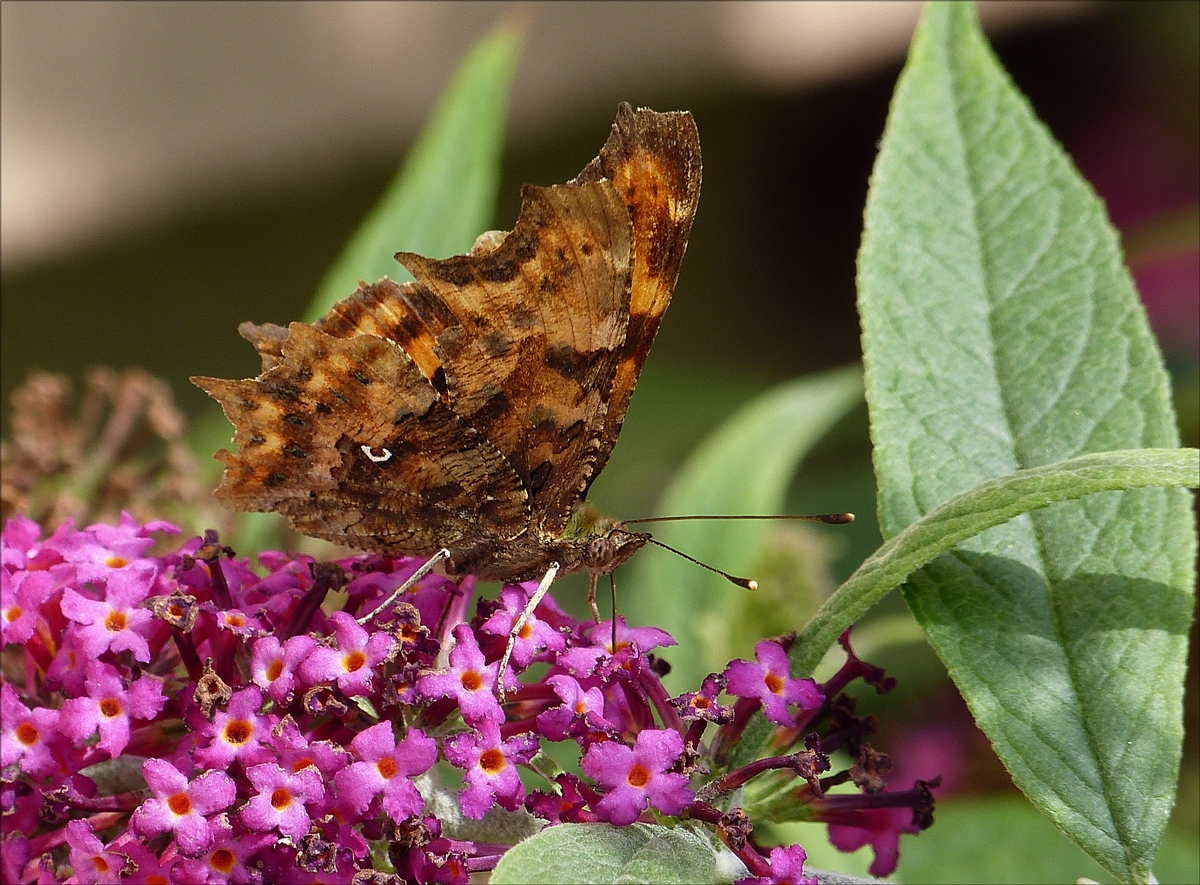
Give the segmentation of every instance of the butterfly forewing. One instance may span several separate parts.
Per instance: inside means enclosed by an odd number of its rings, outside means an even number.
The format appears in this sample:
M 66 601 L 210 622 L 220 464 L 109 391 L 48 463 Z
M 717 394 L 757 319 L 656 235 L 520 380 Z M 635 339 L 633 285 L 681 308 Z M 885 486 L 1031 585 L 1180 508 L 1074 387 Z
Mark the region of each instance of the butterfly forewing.
M 613 449 L 634 386 L 673 290 L 698 200 L 700 177 L 699 142 L 690 113 L 663 114 L 621 106 L 607 145 L 573 182 L 546 188 L 525 187 L 519 219 L 510 234 L 483 238 L 471 254 L 438 261 L 403 252 L 397 256 L 417 279 L 403 286 L 386 279 L 360 288 L 314 324 L 244 325 L 239 329 L 263 357 L 263 375 L 249 380 L 192 379 L 220 402 L 236 429 L 237 453 L 218 452 L 227 469 L 216 495 L 231 508 L 284 513 L 299 532 L 378 552 L 428 555 L 444 546 L 452 551 L 448 569 L 498 581 L 539 577 L 555 559 L 567 570 L 589 565 L 587 538 L 564 537 L 567 522 Z

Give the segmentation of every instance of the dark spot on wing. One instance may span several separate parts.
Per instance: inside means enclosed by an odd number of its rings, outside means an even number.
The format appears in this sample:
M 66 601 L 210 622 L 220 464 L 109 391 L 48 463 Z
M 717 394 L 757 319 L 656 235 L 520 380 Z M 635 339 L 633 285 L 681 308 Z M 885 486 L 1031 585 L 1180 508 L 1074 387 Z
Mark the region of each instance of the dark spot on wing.
M 519 268 L 518 263 L 508 256 L 498 256 L 489 260 L 481 261 L 478 268 L 479 277 L 483 280 L 489 282 L 509 282 L 517 275 Z
M 323 403 L 317 403 L 315 407 L 316 411 L 321 414 L 332 414 L 333 408 Z
M 525 307 L 518 307 L 511 312 L 509 318 L 512 327 L 517 328 L 528 328 L 537 324 L 539 320 L 539 315 L 537 311 L 531 308 Z M 553 291 L 556 285 L 549 277 L 543 276 L 542 283 L 542 291 Z M 549 290 L 545 289 L 548 284 L 552 288 Z
M 509 413 L 512 405 L 502 390 L 496 390 L 472 416 L 472 420 L 479 423 L 490 423 L 494 420 Z
M 569 344 L 561 344 L 548 347 L 545 352 L 544 361 L 547 366 L 565 377 L 576 378 L 582 373 L 588 362 L 587 356 Z
M 505 244 L 511 243 L 514 256 L 518 262 L 525 263 L 533 259 L 537 254 L 539 243 L 537 231 L 531 229 L 513 230 Z
M 475 281 L 475 274 L 467 256 L 456 256 L 436 263 L 431 266 L 432 273 L 444 281 L 456 286 L 462 287 Z
M 292 443 L 284 447 L 283 452 L 290 457 L 300 458 L 304 458 L 308 457 L 308 451 L 298 444 Z
M 361 384 L 365 386 L 372 383 L 372 379 L 365 373 L 360 370 L 357 370 L 352 373 L 354 378 Z
M 436 391 L 442 396 L 446 396 L 448 389 L 446 374 L 443 366 L 439 365 L 434 372 L 430 382 Z
M 498 358 L 507 354 L 512 344 L 511 337 L 502 331 L 494 331 L 482 336 L 480 343 L 484 355 L 489 358 Z
M 264 485 L 269 488 L 279 487 L 288 481 L 288 477 L 281 473 L 275 472 L 271 472 L 264 478 Z
M 455 482 L 431 487 L 421 490 L 420 495 L 421 499 L 425 502 L 434 504 L 459 497 L 463 495 L 464 491 L 461 485 Z
M 292 413 L 288 413 L 283 416 L 283 421 L 288 424 L 297 427 L 302 427 L 306 425 L 305 419 L 300 415 Z
M 645 313 L 631 313 L 625 337 L 626 348 L 639 346 L 652 331 L 654 323 L 661 318 Z
M 535 492 L 539 491 L 544 485 L 551 473 L 552 467 L 551 463 L 547 461 L 543 461 L 534 469 L 530 475 L 528 484 L 530 491 Z

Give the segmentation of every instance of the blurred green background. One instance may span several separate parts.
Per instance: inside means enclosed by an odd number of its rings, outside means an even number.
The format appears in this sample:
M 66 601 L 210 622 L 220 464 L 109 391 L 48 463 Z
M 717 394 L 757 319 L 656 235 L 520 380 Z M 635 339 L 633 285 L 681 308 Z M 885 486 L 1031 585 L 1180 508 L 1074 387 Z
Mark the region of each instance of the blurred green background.
M 5 400 L 31 367 L 63 372 L 78 380 L 89 365 L 140 366 L 168 380 L 182 408 L 194 418 L 210 405 L 186 376 L 248 377 L 259 362 L 235 329 L 243 319 L 284 323 L 301 315 L 326 270 L 383 189 L 463 52 L 505 11 L 487 4 L 291 7 L 48 5 L 5 2 L 3 14 L 3 163 L 2 390 Z M 618 102 L 695 113 L 705 156 L 702 199 L 676 295 L 634 398 L 620 444 L 591 496 L 606 512 L 621 518 L 651 515 L 672 471 L 721 420 L 773 383 L 859 360 L 853 271 L 869 174 L 917 4 L 884 4 L 737 4 L 608 4 L 527 6 L 526 48 L 517 70 L 495 227 L 511 227 L 523 182 L 550 184 L 572 178 L 602 145 Z M 1200 328 L 1200 3 L 985 4 L 984 21 L 1003 64 L 1109 206 L 1172 373 L 1185 446 L 1200 444 Z M 857 631 L 859 651 L 901 679 L 900 691 L 860 701 L 882 719 L 882 749 L 908 752 L 914 777 L 954 769 L 944 795 L 993 795 L 1013 788 L 894 593 Z M 805 463 L 789 498 L 795 512 L 857 511 L 860 520 L 849 528 L 814 529 L 786 542 L 810 552 L 817 586 L 843 579 L 877 544 L 865 406 L 840 423 Z M 1186 755 L 1176 823 L 1200 876 L 1196 637 L 1188 688 Z M 927 758 L 918 723 L 951 736 L 955 758 Z M 580 582 L 566 582 L 561 591 L 579 605 Z

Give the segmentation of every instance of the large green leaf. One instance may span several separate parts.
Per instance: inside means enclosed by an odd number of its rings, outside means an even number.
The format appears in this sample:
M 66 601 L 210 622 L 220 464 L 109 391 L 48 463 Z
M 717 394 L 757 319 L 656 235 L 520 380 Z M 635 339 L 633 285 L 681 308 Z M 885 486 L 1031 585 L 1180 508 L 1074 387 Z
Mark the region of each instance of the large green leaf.
M 801 459 L 828 428 L 862 400 L 861 371 L 853 366 L 783 384 L 758 397 L 724 423 L 698 447 L 671 484 L 659 508 L 662 515 L 705 515 L 774 514 L 782 512 L 789 483 Z M 640 553 L 631 581 L 620 583 L 620 603 L 633 623 L 651 623 L 669 631 L 681 645 L 669 653 L 672 669 L 666 680 L 671 690 L 694 691 L 708 672 L 722 669 L 732 655 L 748 656 L 758 636 L 728 637 L 731 607 L 736 607 L 739 595 L 748 593 L 718 576 L 664 550 L 649 547 Z M 694 521 L 651 526 L 657 539 L 731 573 L 749 576 L 771 524 L 759 521 Z M 707 637 L 704 630 L 716 623 L 723 625 Z M 713 641 L 717 635 L 733 645 Z
M 944 501 L 987 480 L 1094 451 L 1178 446 L 1167 376 L 1102 205 L 1001 69 L 967 4 L 935 4 L 925 12 L 895 96 L 872 183 L 859 266 L 860 310 L 883 534 L 890 538 Z M 1017 518 L 982 534 L 911 576 L 904 596 L 1021 790 L 1069 836 L 1121 880 L 1146 881 L 1173 801 L 1182 737 L 1182 688 L 1194 577 L 1195 535 L 1188 494 L 1177 488 L 1103 493 Z
M 899 532 L 869 557 L 825 603 L 796 639 L 789 656 L 795 675 L 809 675 L 839 636 L 893 587 L 905 581 L 913 572 L 971 538 L 1027 512 L 1102 492 L 1153 487 L 1195 488 L 1200 485 L 1200 451 L 1193 449 L 1143 449 L 1090 454 L 1050 465 L 1027 469 L 987 481 L 953 498 Z
M 715 881 L 715 855 L 707 840 L 685 827 L 670 828 L 641 824 L 618 828 L 607 824 L 563 824 L 547 828 L 516 845 L 503 856 L 490 877 L 492 885 L 538 882 L 543 884 L 588 882 L 603 885 L 610 883 L 706 883 Z

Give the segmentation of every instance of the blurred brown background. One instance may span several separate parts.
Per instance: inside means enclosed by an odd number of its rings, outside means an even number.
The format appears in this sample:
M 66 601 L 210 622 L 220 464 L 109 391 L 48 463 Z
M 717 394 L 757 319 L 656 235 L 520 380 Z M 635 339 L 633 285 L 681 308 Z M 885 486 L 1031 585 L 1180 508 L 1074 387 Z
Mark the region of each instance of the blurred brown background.
M 522 182 L 550 184 L 572 177 L 602 145 L 618 102 L 695 113 L 704 149 L 704 190 L 681 280 L 612 463 L 596 490 L 616 516 L 647 515 L 672 468 L 720 418 L 774 381 L 859 359 L 854 267 L 868 178 L 890 99 L 920 3 L 423 4 L 2 3 L 2 128 L 2 392 L 5 399 L 33 366 L 81 377 L 88 365 L 141 366 L 168 380 L 185 411 L 198 415 L 208 400 L 185 381 L 190 373 L 240 378 L 257 372 L 259 360 L 235 332 L 239 320 L 286 322 L 301 315 L 324 272 L 383 188 L 464 52 L 505 13 L 527 17 L 527 44 L 517 69 L 496 227 L 511 227 Z M 1108 204 L 1173 373 L 1185 444 L 1198 444 L 1200 316 L 1200 3 L 995 3 L 981 4 L 983 22 L 1005 67 Z M 805 469 L 805 509 L 873 511 L 864 409 Z M 1196 828 L 1196 666 L 1192 667 L 1188 713 L 1188 758 L 1179 812 Z M 837 563 L 843 575 L 878 542 L 867 517 Z M 912 654 L 888 667 L 915 667 Z

